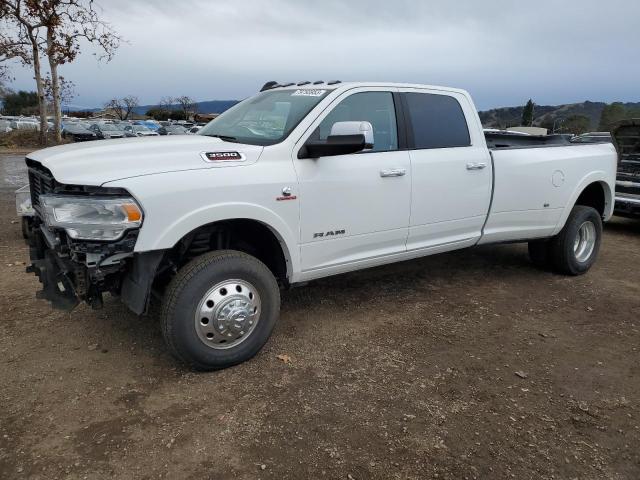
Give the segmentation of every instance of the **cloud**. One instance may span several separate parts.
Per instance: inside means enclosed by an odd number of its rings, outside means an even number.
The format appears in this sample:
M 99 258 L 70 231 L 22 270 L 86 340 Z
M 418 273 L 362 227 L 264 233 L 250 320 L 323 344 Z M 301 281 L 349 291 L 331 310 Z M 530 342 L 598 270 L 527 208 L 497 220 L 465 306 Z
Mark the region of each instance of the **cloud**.
M 128 40 L 111 63 L 99 64 L 91 54 L 84 54 L 77 62 L 62 68 L 62 74 L 76 82 L 79 95 L 73 103 L 89 106 L 100 105 L 113 96 L 137 95 L 143 103 L 152 103 L 167 95 L 189 95 L 199 100 L 242 98 L 254 93 L 265 81 L 273 79 L 283 81 L 327 79 L 394 81 L 452 85 L 470 90 L 480 108 L 522 103 L 531 96 L 538 103 L 560 103 L 585 100 L 640 100 L 636 85 L 640 72 L 640 62 L 635 61 L 639 37 L 636 20 L 640 15 L 640 2 L 587 0 L 520 2 L 501 0 L 415 1 L 403 0 L 325 0 L 321 2 L 297 0 L 194 0 L 145 2 L 128 0 L 101 0 L 104 16 Z M 15 87 L 29 87 L 32 82 L 29 71 L 19 71 Z

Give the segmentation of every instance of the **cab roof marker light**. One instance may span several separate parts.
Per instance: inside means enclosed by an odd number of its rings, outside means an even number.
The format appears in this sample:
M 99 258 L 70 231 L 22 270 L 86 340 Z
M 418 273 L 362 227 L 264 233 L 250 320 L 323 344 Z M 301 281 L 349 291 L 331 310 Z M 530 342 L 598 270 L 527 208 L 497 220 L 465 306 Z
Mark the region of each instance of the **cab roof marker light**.
M 260 92 L 261 92 L 278 87 L 279 86 L 280 86 L 278 82 L 276 81 L 269 81 L 265 83 L 260 90 Z

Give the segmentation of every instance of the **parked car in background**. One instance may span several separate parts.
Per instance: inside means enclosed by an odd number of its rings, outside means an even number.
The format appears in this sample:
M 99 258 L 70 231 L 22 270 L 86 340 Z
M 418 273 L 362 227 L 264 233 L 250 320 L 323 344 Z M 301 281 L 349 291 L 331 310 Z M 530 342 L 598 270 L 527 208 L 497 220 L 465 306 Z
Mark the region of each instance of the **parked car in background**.
M 66 139 L 71 139 L 76 142 L 83 141 L 95 140 L 99 138 L 95 131 L 91 130 L 90 125 L 86 123 L 80 122 L 65 122 L 62 131 L 62 137 Z
M 197 135 L 47 149 L 26 156 L 34 213 L 28 229 L 32 266 L 44 286 L 39 296 L 69 310 L 82 300 L 99 309 L 104 292 L 116 293 L 135 314 L 146 312 L 151 297 L 164 299 L 160 322 L 167 346 L 174 356 L 199 371 L 222 368 L 250 359 L 267 342 L 280 313 L 280 289 L 337 274 L 482 244 L 527 241 L 533 264 L 568 275 L 585 274 L 596 261 L 602 238 L 602 223 L 612 215 L 618 157 L 612 144 L 575 145 L 555 137 L 485 134 L 470 94 L 462 90 L 424 85 L 334 82 L 320 85 L 275 85 L 233 107 L 205 126 Z
M 184 135 L 188 134 L 187 129 L 180 125 L 168 125 L 160 127 L 157 131 L 159 135 Z
M 124 127 L 125 135 L 128 137 L 135 137 L 156 136 L 160 135 L 156 132 L 151 130 L 145 126 L 141 125 L 129 125 Z
M 7 133 L 13 130 L 11 127 L 11 122 L 6 120 L 0 120 L 0 133 Z
M 620 162 L 618 166 L 616 185 L 615 208 L 615 214 L 622 216 L 627 216 L 640 218 L 640 119 L 622 121 L 612 132 L 613 139 L 620 156 Z
M 40 131 L 40 126 L 38 122 L 25 120 L 17 120 L 10 122 L 10 127 L 14 130 L 33 130 Z
M 106 139 L 123 138 L 126 136 L 125 131 L 125 127 L 121 127 L 119 124 L 105 123 L 96 123 L 91 125 L 91 129 L 98 134 L 101 138 Z
M 585 133 L 574 137 L 569 140 L 573 143 L 612 143 L 612 138 L 611 133 L 607 132 L 591 132 L 589 133 Z
M 145 121 L 141 121 L 140 125 L 142 125 L 153 131 L 157 131 L 161 126 L 157 121 L 153 120 L 143 120 Z
M 188 130 L 188 134 L 195 134 L 199 132 L 203 127 L 201 126 L 193 126 Z

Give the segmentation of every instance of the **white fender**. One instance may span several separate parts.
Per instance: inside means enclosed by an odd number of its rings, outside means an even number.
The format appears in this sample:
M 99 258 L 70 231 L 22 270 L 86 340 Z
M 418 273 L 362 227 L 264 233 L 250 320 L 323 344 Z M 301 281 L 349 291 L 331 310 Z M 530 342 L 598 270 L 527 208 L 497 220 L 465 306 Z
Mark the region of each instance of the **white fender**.
M 165 224 L 161 230 L 152 238 L 147 238 L 142 230 L 135 247 L 135 251 L 145 251 L 172 248 L 182 238 L 189 233 L 202 226 L 219 221 L 243 219 L 257 221 L 263 224 L 271 230 L 279 241 L 287 263 L 287 275 L 290 279 L 294 272 L 299 271 L 299 255 L 297 247 L 296 236 L 283 219 L 272 211 L 259 205 L 248 203 L 221 203 L 223 204 L 207 205 L 192 211 L 173 222 Z
M 561 231 L 565 224 L 571 211 L 575 205 L 577 200 L 580 195 L 587 187 L 593 183 L 600 183 L 604 191 L 605 197 L 604 220 L 607 221 L 613 215 L 614 201 L 614 194 L 615 188 L 611 181 L 610 175 L 603 171 L 593 171 L 584 176 L 580 181 L 567 202 L 560 218 L 552 235 L 555 235 Z

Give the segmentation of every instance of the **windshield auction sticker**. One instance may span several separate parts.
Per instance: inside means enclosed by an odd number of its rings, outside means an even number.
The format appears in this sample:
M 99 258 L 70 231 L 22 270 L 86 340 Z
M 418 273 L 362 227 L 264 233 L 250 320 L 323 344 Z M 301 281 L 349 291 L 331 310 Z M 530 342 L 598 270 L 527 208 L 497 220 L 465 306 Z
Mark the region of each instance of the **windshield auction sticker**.
M 326 90 L 318 89 L 299 89 L 292 93 L 292 96 L 301 96 L 320 97 L 326 93 Z

